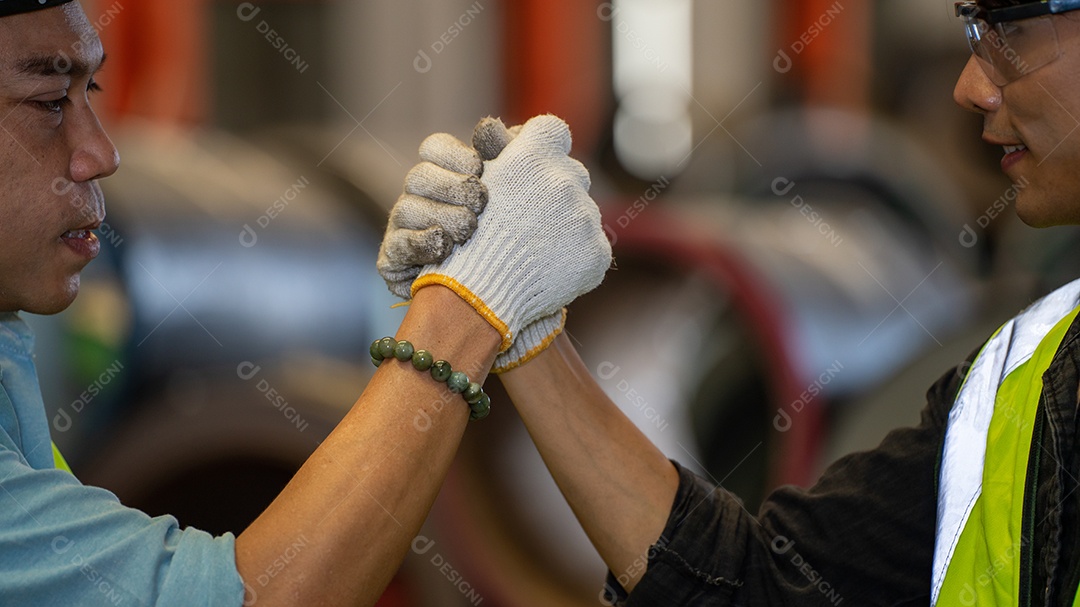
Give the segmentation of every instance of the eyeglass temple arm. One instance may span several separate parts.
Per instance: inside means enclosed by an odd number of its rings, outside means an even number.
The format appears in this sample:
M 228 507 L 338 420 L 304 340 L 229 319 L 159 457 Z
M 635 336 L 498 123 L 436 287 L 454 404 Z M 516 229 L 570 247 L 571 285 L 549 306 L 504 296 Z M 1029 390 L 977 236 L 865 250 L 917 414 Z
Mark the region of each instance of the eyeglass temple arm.
M 1055 14 L 1080 9 L 1080 0 L 1048 0 L 1049 8 L 1049 12 Z

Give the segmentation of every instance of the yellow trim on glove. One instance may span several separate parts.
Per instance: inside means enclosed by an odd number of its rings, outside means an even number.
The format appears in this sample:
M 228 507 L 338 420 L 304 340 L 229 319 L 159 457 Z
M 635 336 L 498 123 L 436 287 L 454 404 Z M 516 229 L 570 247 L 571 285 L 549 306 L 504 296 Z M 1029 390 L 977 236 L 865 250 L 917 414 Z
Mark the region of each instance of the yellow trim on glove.
M 411 293 L 414 298 L 417 291 L 425 286 L 440 285 L 452 290 L 479 313 L 491 326 L 497 330 L 502 338 L 502 342 L 499 352 L 503 352 L 510 348 L 513 342 L 513 337 L 509 328 L 485 303 L 470 290 L 455 279 L 445 275 L 431 273 L 424 275 L 416 279 L 412 284 Z
M 547 349 L 564 330 L 567 317 L 567 310 L 564 306 L 562 310 L 562 320 L 558 327 L 538 345 L 527 351 L 523 357 L 505 366 L 491 369 L 493 373 L 500 374 L 517 368 L 533 359 L 543 351 Z

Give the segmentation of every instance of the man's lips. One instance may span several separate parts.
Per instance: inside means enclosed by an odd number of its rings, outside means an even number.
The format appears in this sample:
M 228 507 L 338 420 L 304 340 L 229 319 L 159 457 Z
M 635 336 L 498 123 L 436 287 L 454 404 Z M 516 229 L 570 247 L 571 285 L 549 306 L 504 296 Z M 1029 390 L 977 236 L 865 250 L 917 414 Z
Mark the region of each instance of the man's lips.
M 1003 172 L 1007 172 L 1010 168 L 1023 159 L 1027 154 L 1028 149 L 1022 145 L 1005 145 L 1004 148 L 1005 154 L 1001 160 L 1001 167 Z
M 102 224 L 102 220 L 97 220 L 93 222 L 72 230 L 67 231 L 61 235 L 60 240 L 72 251 L 88 261 L 94 259 L 100 253 L 100 242 L 93 230 L 100 228 Z
M 1003 172 L 1006 172 L 1017 163 L 1021 161 L 1028 153 L 1028 149 L 1025 144 L 1019 141 L 996 138 L 992 136 L 984 135 L 982 140 L 992 145 L 1001 145 L 1004 151 L 1004 155 L 1001 160 L 1001 167 Z

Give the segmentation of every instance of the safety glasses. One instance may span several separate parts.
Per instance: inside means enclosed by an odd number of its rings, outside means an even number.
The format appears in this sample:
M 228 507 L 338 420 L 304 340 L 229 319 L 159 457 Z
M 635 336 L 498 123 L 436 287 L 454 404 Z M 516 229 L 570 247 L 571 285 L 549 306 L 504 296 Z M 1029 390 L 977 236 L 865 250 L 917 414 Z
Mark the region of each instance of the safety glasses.
M 1044 1 L 994 8 L 981 7 L 975 2 L 959 2 L 955 4 L 956 14 L 963 22 L 972 52 L 991 81 L 998 86 L 1003 86 L 1056 60 L 1061 54 L 1053 15 L 1080 8 L 1080 0 L 1044 0 Z

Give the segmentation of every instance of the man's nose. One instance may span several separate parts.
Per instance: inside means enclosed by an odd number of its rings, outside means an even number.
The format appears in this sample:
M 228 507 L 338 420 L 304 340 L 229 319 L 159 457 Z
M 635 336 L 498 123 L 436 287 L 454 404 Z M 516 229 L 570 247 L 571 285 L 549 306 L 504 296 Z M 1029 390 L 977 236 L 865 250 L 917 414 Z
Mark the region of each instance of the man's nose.
M 958 79 L 953 92 L 954 101 L 961 107 L 969 111 L 984 114 L 995 112 L 1000 106 L 1003 92 L 989 78 L 976 57 L 972 55 L 965 66 Z
M 115 173 L 119 166 L 120 157 L 117 149 L 92 110 L 86 108 L 86 116 L 74 134 L 73 148 L 69 168 L 72 180 L 78 183 L 107 177 Z

